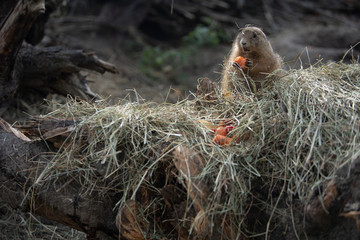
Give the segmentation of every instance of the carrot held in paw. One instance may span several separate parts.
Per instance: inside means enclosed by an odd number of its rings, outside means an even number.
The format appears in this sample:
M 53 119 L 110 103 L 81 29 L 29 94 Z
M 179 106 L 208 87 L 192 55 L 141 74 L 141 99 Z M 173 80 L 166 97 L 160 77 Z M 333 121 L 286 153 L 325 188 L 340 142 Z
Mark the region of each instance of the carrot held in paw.
M 247 64 L 248 59 L 240 56 L 238 57 L 236 57 L 234 61 L 234 64 L 238 67 L 244 69 L 248 66 L 246 66 Z

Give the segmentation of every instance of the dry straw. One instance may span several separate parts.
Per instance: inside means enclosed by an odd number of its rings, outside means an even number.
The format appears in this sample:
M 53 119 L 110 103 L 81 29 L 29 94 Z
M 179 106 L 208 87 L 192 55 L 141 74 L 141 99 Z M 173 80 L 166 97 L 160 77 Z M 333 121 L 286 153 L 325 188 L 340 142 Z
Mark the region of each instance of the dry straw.
M 74 175 L 83 186 L 81 194 L 85 197 L 90 193 L 95 192 L 106 195 L 109 191 L 121 192 L 122 196 L 117 207 L 122 208 L 127 200 L 134 199 L 141 188 L 146 188 L 158 194 L 158 205 L 161 200 L 160 190 L 175 176 L 179 184 L 183 182 L 183 177 L 172 168 L 172 152 L 178 146 L 184 146 L 201 155 L 206 163 L 198 177 L 202 181 L 208 183 L 211 188 L 205 208 L 209 216 L 214 219 L 220 214 L 231 216 L 235 227 L 246 235 L 256 235 L 269 233 L 247 231 L 246 215 L 252 203 L 257 202 L 266 216 L 268 222 L 276 216 L 284 215 L 284 198 L 296 198 L 303 202 L 307 200 L 311 191 L 333 177 L 336 169 L 359 156 L 360 67 L 358 63 L 349 64 L 333 63 L 300 70 L 290 70 L 283 77 L 264 89 L 253 94 L 243 89 L 235 93 L 233 98 L 218 96 L 216 103 L 209 107 L 200 107 L 195 103 L 201 99 L 181 101 L 175 104 L 136 102 L 122 102 L 115 106 L 108 106 L 101 102 L 94 105 L 82 102 L 70 101 L 47 116 L 77 120 L 77 128 L 60 150 L 45 173 L 38 179 L 38 183 L 60 178 L 65 175 Z M 235 127 L 231 134 L 237 136 L 248 136 L 229 146 L 219 146 L 212 143 L 213 134 L 208 124 L 217 124 L 225 119 L 231 119 Z M 160 230 L 159 223 L 146 229 L 148 236 L 175 234 Z M 165 176 L 156 176 L 165 162 Z M 182 199 L 186 202 L 189 210 L 192 206 L 191 198 Z M 103 171 L 99 173 L 98 166 L 102 166 Z M 194 229 L 190 227 L 189 234 L 193 233 Z M 150 206 L 155 200 L 147 202 Z

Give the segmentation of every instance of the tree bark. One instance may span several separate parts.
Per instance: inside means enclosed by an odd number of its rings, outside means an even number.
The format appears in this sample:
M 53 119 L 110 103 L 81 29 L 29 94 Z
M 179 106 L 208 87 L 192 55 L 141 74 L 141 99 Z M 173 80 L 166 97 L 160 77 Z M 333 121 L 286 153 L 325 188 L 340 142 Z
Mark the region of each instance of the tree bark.
M 103 73 L 107 71 L 113 73 L 119 73 L 115 66 L 100 59 L 93 53 L 80 50 L 74 50 L 57 47 L 39 49 L 28 44 L 23 44 L 25 39 L 34 44 L 39 42 L 43 35 L 42 27 L 48 17 L 40 18 L 38 17 L 45 12 L 45 5 L 44 0 L 32 0 L 26 1 L 20 0 L 16 5 L 3 20 L 0 31 L 0 115 L 4 112 L 19 89 L 25 89 L 25 92 L 29 87 L 44 92 L 55 92 L 64 95 L 68 94 L 88 101 L 96 97 L 87 84 L 86 77 L 79 73 L 84 69 Z M 54 0 L 48 4 L 51 12 L 54 9 L 58 1 Z M 2 14 L 5 9 L 1 9 Z
M 86 80 L 86 77 L 80 74 L 80 70 L 89 70 L 101 73 L 109 72 L 114 73 L 119 73 L 115 66 L 100 59 L 92 52 L 86 52 L 82 50 L 64 49 L 66 48 L 58 47 L 39 48 L 29 45 L 25 45 L 19 52 L 22 69 L 24 76 L 26 76 L 20 84 L 21 88 L 25 89 L 29 87 L 38 90 L 45 92 L 55 92 L 64 95 L 70 94 L 74 97 L 79 97 L 87 101 L 96 98 L 96 94 L 91 91 Z
M 0 163 L 1 196 L 3 201 L 13 208 L 32 213 L 68 226 L 86 233 L 89 239 L 118 239 L 118 231 L 115 225 L 115 220 L 116 214 L 113 210 L 119 197 L 109 195 L 103 196 L 94 193 L 85 197 L 79 195 L 81 185 L 70 176 L 61 179 L 61 181 L 55 181 L 46 188 L 44 183 L 41 182 L 39 177 L 54 157 L 54 152 L 42 141 L 31 141 L 18 137 L 14 133 L 18 131 L 13 128 L 0 119 Z
M 33 0 L 29 1 L 19 1 L 15 7 L 3 21 L 0 30 L 0 107 L 0 111 L 7 107 L 1 106 L 3 104 L 8 104 L 9 99 L 11 99 L 16 92 L 21 76 L 18 69 L 20 67 L 16 63 L 17 56 L 20 49 L 25 38 L 33 23 L 39 15 L 45 11 L 45 5 L 44 0 Z
M 337 170 L 336 177 L 328 182 L 319 189 L 315 189 L 307 204 L 305 206 L 305 214 L 308 231 L 314 233 L 324 231 L 328 231 L 338 223 L 339 219 L 346 218 L 354 219 L 357 227 L 360 231 L 360 211 L 359 207 L 360 197 L 359 189 L 360 183 L 360 158 L 358 157 L 352 161 Z

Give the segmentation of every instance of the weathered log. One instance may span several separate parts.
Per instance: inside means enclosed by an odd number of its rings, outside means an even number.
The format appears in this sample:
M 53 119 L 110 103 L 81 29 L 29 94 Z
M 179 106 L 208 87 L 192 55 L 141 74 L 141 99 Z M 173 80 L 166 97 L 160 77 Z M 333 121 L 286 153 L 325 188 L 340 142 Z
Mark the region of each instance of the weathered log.
M 0 30 L 0 56 L 3 63 L 0 69 L 0 83 L 4 81 L 9 77 L 9 73 L 12 69 L 14 63 L 18 52 L 25 38 L 33 23 L 39 15 L 45 11 L 45 4 L 43 0 L 31 1 L 18 1 L 18 3 L 9 16 L 4 20 Z
M 16 64 L 17 55 L 22 45 L 22 43 L 36 18 L 45 11 L 45 7 L 44 0 L 32 0 L 30 1 L 18 1 L 17 5 L 3 21 L 0 27 L 0 99 L 0 104 L 5 103 L 15 94 L 21 76 L 16 72 L 18 71 L 13 72 Z
M 20 87 L 25 89 L 29 87 L 38 90 L 46 92 L 55 92 L 65 95 L 69 94 L 75 97 L 80 97 L 80 98 L 88 101 L 96 97 L 87 84 L 86 77 L 79 73 L 82 70 L 89 70 L 101 73 L 109 72 L 114 73 L 119 73 L 115 66 L 100 59 L 92 52 L 86 52 L 82 50 L 77 50 L 67 49 L 60 47 L 38 48 L 30 45 L 26 45 L 21 49 L 19 53 L 23 69 L 23 75 L 27 77 L 20 82 Z
M 51 13 L 54 12 L 63 1 L 61 0 L 46 0 L 45 3 L 45 9 L 46 9 L 45 13 L 37 17 L 37 18 L 32 25 L 26 37 L 26 42 L 31 44 L 34 45 L 38 44 L 43 38 L 45 34 L 45 26 L 49 18 Z
M 118 199 L 109 195 L 103 196 L 94 193 L 85 197 L 79 195 L 80 184 L 70 177 L 66 177 L 49 185 L 45 185 L 41 180 L 40 176 L 45 168 L 53 158 L 54 154 L 43 141 L 28 141 L 15 136 L 13 132 L 5 122 L 1 120 L 0 129 L 0 165 L 1 193 L 2 202 L 8 203 L 12 208 L 34 213 L 47 219 L 53 220 L 78 230 L 86 233 L 89 239 L 105 239 L 118 239 L 118 232 L 115 225 L 115 214 L 113 209 Z
M 0 114 L 5 111 L 11 100 L 18 91 L 18 89 L 27 89 L 30 87 L 43 92 L 55 92 L 65 95 L 69 94 L 74 97 L 78 97 L 88 101 L 96 97 L 87 84 L 86 77 L 79 73 L 84 69 L 102 73 L 106 72 L 119 73 L 115 66 L 100 59 L 93 52 L 85 52 L 81 50 L 71 50 L 58 47 L 54 47 L 41 49 L 23 43 L 26 37 L 33 44 L 39 42 L 43 35 L 43 25 L 47 20 L 39 18 L 39 15 L 45 11 L 45 5 L 44 0 L 32 0 L 30 1 L 19 1 L 13 10 L 11 10 L 8 16 L 3 19 L 0 30 Z M 50 12 L 54 9 L 57 3 L 56 1 L 50 4 Z M 36 20 L 39 21 L 34 25 Z
M 199 180 L 198 177 L 206 165 L 206 161 L 200 154 L 195 152 L 190 149 L 183 146 L 179 146 L 173 151 L 174 159 L 174 163 L 181 176 L 183 176 L 185 188 L 193 202 L 196 213 L 193 223 L 197 239 L 233 239 L 238 238 L 235 236 L 240 236 L 240 240 L 248 239 L 240 234 L 239 231 L 233 223 L 232 225 L 233 220 L 231 214 L 222 214 L 210 215 L 207 211 L 210 206 L 208 206 L 208 199 L 210 195 L 210 190 L 214 184 L 210 181 Z M 214 229 L 213 226 L 220 226 Z
M 116 223 L 119 230 L 121 234 L 125 239 L 130 240 L 144 240 L 148 238 L 146 231 L 148 228 L 147 224 L 144 220 L 142 213 L 144 210 L 138 202 L 134 200 L 128 200 L 123 208 L 119 212 L 116 219 Z
M 355 223 L 358 227 L 358 218 L 356 213 L 360 211 L 360 204 L 359 206 L 360 198 L 359 194 L 360 178 L 360 158 L 356 158 L 337 170 L 336 177 L 314 191 L 305 207 L 306 226 L 310 233 L 317 233 L 323 231 L 327 231 L 337 223 L 342 217 L 354 218 Z

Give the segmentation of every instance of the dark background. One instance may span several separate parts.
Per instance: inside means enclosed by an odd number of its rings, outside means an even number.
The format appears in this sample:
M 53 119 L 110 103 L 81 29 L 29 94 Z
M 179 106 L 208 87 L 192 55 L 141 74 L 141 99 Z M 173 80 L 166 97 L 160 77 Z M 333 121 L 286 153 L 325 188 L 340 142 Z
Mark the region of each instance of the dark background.
M 85 73 L 93 91 L 108 99 L 113 104 L 124 98 L 135 100 L 135 90 L 144 100 L 159 102 L 167 101 L 173 102 L 188 96 L 190 92 L 195 92 L 199 77 L 208 77 L 217 83 L 221 77 L 222 63 L 230 50 L 232 42 L 240 28 L 250 24 L 261 27 L 271 40 L 274 50 L 283 57 L 285 69 L 303 68 L 333 61 L 359 61 L 360 46 L 356 45 L 360 40 L 360 1 L 352 0 L 321 0 L 317 1 L 279 0 L 210 0 L 204 1 L 186 0 L 54 0 L 47 2 L 47 15 L 41 17 L 28 36 L 26 41 L 39 47 L 56 46 L 64 46 L 74 49 L 83 49 L 94 52 L 101 58 L 116 65 L 121 74 Z M 0 240 L 4 235 L 8 239 L 61 239 L 60 234 L 68 239 L 85 239 L 84 235 L 68 228 L 37 218 L 30 218 L 22 213 L 11 210 L 1 206 L 0 210 L 4 224 L 0 224 Z M 37 115 L 39 108 L 23 103 L 22 109 L 26 114 Z M 61 97 L 51 93 L 46 97 L 50 100 L 57 100 Z M 45 31 L 44 37 L 39 38 L 39 32 Z M 7 9 L 6 4 L 0 4 L 0 8 Z
M 45 29 L 46 34 L 39 46 L 62 45 L 75 48 L 91 50 L 104 59 L 116 65 L 120 71 L 119 75 L 108 74 L 102 75 L 94 74 L 88 75 L 93 91 L 116 102 L 120 98 L 127 96 L 134 88 L 146 101 L 175 101 L 188 95 L 190 91 L 195 91 L 197 80 L 202 77 L 209 77 L 214 81 L 219 81 L 223 61 L 230 50 L 232 41 L 241 27 L 250 24 L 261 27 L 271 40 L 274 50 L 282 56 L 287 69 L 306 67 L 330 61 L 340 61 L 351 47 L 360 41 L 359 18 L 360 14 L 360 2 L 353 0 L 321 0 L 317 1 L 275 0 L 210 0 L 206 1 L 186 0 L 125 0 L 121 1 L 109 0 L 104 1 L 96 0 L 66 0 L 61 2 L 61 8 L 53 12 Z M 356 46 L 344 57 L 347 62 L 358 58 L 360 46 Z

